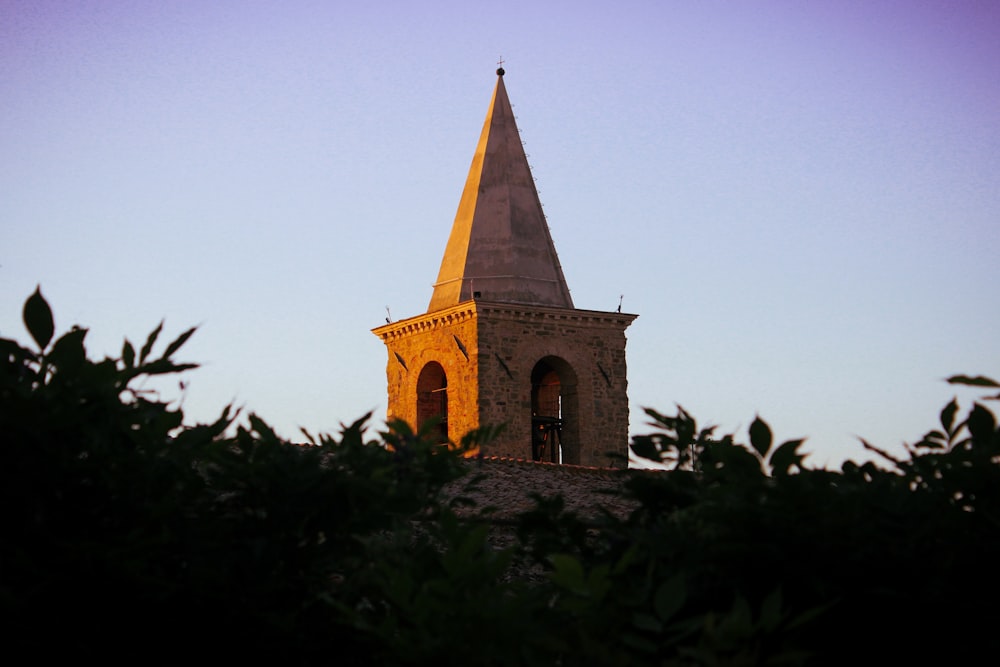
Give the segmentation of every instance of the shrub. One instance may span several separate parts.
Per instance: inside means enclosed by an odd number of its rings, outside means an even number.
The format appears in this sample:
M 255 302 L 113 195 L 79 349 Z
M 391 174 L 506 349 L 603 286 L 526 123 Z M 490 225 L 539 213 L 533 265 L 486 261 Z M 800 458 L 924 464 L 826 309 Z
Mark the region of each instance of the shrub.
M 303 433 L 304 443 L 283 441 L 261 417 L 224 408 L 214 423 L 186 425 L 180 408 L 141 388 L 145 379 L 194 369 L 173 359 L 195 330 L 185 331 L 155 354 L 163 323 L 137 349 L 126 339 L 119 358 L 88 359 L 84 329 L 76 327 L 56 338 L 52 312 L 38 290 L 25 302 L 24 321 L 34 346 L 0 338 L 0 430 L 4 455 L 0 473 L 0 504 L 5 534 L 0 542 L 0 618 L 9 651 L 49 662 L 58 659 L 181 664 L 224 661 L 369 664 L 596 665 L 823 665 L 945 660 L 962 663 L 997 650 L 995 604 L 1000 588 L 992 568 L 1000 556 L 1000 435 L 992 411 L 976 401 L 963 419 L 954 399 L 939 414 L 939 424 L 897 460 L 871 445 L 884 465 L 844 463 L 840 470 L 810 469 L 797 440 L 776 445 L 767 422 L 754 420 L 747 445 L 700 426 L 684 409 L 671 417 L 648 409 L 655 432 L 633 439 L 634 453 L 674 466 L 670 472 L 632 471 L 625 486 L 638 505 L 629 516 L 577 517 L 559 497 L 544 497 L 515 519 L 516 545 L 497 549 L 488 511 L 456 513 L 463 499 L 446 497 L 441 489 L 470 470 L 463 457 L 492 435 L 486 428 L 445 447 L 435 443 L 432 423 L 416 431 L 399 422 L 368 438 L 368 414 L 334 435 Z M 957 376 L 949 381 L 993 391 L 1000 385 L 989 378 Z M 513 564 L 527 562 L 545 570 L 544 580 L 519 578 Z
M 442 486 L 460 474 L 460 452 L 439 448 L 423 435 L 393 423 L 378 442 L 364 440 L 366 417 L 345 428 L 339 438 L 306 434 L 307 446 L 282 441 L 262 419 L 251 413 L 243 424 L 229 406 L 214 423 L 185 426 L 181 410 L 138 388 L 148 376 L 176 373 L 195 367 L 172 359 L 194 330 L 186 331 L 155 355 L 162 324 L 149 335 L 139 351 L 126 339 L 120 358 L 91 361 L 85 353 L 86 329 L 74 328 L 53 342 L 53 316 L 38 290 L 25 302 L 24 321 L 36 347 L 30 350 L 9 339 L 0 340 L 0 430 L 4 435 L 2 478 L 3 546 L 0 550 L 0 622 L 15 645 L 40 658 L 55 652 L 107 662 L 118 659 L 173 664 L 207 652 L 258 660 L 270 656 L 294 663 L 325 652 L 375 650 L 358 626 L 369 623 L 386 578 L 374 556 L 402 559 L 400 552 L 421 555 L 413 520 L 433 518 L 448 510 L 437 497 Z

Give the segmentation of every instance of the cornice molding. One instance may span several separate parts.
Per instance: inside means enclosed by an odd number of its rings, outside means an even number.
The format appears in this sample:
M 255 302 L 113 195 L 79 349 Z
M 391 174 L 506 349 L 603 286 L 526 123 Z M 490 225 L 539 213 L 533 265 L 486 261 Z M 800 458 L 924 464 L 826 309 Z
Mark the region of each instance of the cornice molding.
M 612 325 L 625 329 L 639 316 L 634 314 L 541 306 L 472 300 L 447 308 L 386 324 L 371 330 L 373 334 L 385 341 L 399 339 L 483 317 L 492 320 L 522 321 L 531 320 L 548 320 L 585 327 L 590 326 L 606 327 Z

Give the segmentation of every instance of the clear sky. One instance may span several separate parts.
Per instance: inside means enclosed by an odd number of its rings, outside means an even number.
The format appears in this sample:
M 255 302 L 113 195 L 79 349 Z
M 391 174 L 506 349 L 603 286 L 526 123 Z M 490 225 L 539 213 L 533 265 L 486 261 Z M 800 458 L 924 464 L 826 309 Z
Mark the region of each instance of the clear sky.
M 895 452 L 935 425 L 938 410 L 958 391 L 942 381 L 953 373 L 1000 375 L 1000 2 L 926 1 L 616 2 L 383 2 L 64 2 L 0 0 L 0 336 L 28 340 L 20 318 L 23 300 L 40 284 L 56 315 L 57 331 L 84 324 L 93 356 L 117 355 L 126 336 L 138 344 L 164 318 L 167 341 L 194 324 L 200 328 L 178 358 L 201 363 L 182 394 L 172 380 L 163 397 L 182 400 L 189 422 L 213 420 L 229 401 L 261 415 L 287 437 L 298 438 L 298 426 L 329 433 L 373 410 L 375 428 L 385 419 L 386 350 L 370 328 L 425 312 L 502 56 L 507 87 L 574 302 L 579 308 L 639 313 L 627 333 L 632 434 L 648 432 L 643 406 L 671 413 L 675 404 L 741 438 L 757 413 L 770 423 L 778 440 L 805 437 L 812 466 L 868 459 L 856 435 Z

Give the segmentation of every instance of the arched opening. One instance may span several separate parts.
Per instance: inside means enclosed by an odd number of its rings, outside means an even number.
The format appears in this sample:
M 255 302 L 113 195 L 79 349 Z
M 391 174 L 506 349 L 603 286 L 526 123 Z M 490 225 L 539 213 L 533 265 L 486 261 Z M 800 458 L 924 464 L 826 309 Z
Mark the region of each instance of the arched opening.
M 443 366 L 436 362 L 430 362 L 424 366 L 419 375 L 416 389 L 417 397 L 417 424 L 418 428 L 430 419 L 438 419 L 437 425 L 439 442 L 448 442 L 448 412 L 447 379 Z
M 578 443 L 572 441 L 568 442 L 566 436 L 578 433 L 577 423 L 576 375 L 565 360 L 555 357 L 545 357 L 534 365 L 531 375 L 531 399 L 532 419 L 531 448 L 532 460 L 556 463 L 577 463 L 579 459 Z

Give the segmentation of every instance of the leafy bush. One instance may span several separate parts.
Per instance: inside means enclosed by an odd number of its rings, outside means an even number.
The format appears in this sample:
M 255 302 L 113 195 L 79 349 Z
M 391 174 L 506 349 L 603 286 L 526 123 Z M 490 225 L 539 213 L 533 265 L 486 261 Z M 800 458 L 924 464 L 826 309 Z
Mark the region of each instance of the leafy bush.
M 379 442 L 363 440 L 365 418 L 345 428 L 339 438 L 309 436 L 308 447 L 282 441 L 263 420 L 252 413 L 242 425 L 228 406 L 215 423 L 183 427 L 182 411 L 135 387 L 145 378 L 194 368 L 172 358 L 194 331 L 186 331 L 156 356 L 153 352 L 163 325 L 151 332 L 139 352 L 126 340 L 120 359 L 88 360 L 84 344 L 86 329 L 75 328 L 52 342 L 54 325 L 48 305 L 37 290 L 25 303 L 24 320 L 37 348 L 32 351 L 9 339 L 0 340 L 0 422 L 5 454 L 0 490 L 5 534 L 0 554 L 2 627 L 16 645 L 41 658 L 54 651 L 106 661 L 116 658 L 173 664 L 211 651 L 227 657 L 280 658 L 285 662 L 362 647 L 369 641 L 355 627 L 374 625 L 385 577 L 373 555 L 421 557 L 429 538 L 417 540 L 414 519 L 432 519 L 447 510 L 438 497 L 442 485 L 460 475 L 460 451 L 441 450 L 423 435 L 394 423 Z
M 975 403 L 964 420 L 957 420 L 959 406 L 953 399 L 940 414 L 940 426 L 909 449 L 910 459 L 900 461 L 863 442 L 883 457 L 885 465 L 844 463 L 840 471 L 807 468 L 799 451 L 802 440 L 775 445 L 769 426 L 758 418 L 749 426 L 750 446 L 735 444 L 732 436 L 717 438 L 680 408 L 675 418 L 648 411 L 659 431 L 634 440 L 635 453 L 676 466 L 670 474 L 635 476 L 629 488 L 643 503 L 627 522 L 610 527 L 620 546 L 608 559 L 628 557 L 630 563 L 615 586 L 649 579 L 636 606 L 628 605 L 616 616 L 627 620 L 615 633 L 633 633 L 660 658 L 667 619 L 656 598 L 684 583 L 686 611 L 705 614 L 701 647 L 710 639 L 710 652 L 693 664 L 711 664 L 722 655 L 742 665 L 804 658 L 806 664 L 969 662 L 1000 647 L 994 629 L 1000 616 L 991 602 L 1000 592 L 992 567 L 1000 557 L 1000 436 L 994 416 L 982 403 Z M 954 376 L 949 383 L 995 389 L 1000 386 L 989 378 Z
M 648 410 L 655 432 L 632 441 L 634 453 L 675 467 L 669 472 L 631 471 L 625 488 L 639 503 L 628 516 L 578 517 L 557 497 L 542 497 L 509 528 L 493 523 L 487 510 L 457 512 L 465 503 L 441 490 L 477 468 L 462 458 L 491 436 L 487 428 L 447 447 L 435 443 L 432 424 L 417 431 L 395 422 L 369 440 L 366 415 L 335 436 L 304 433 L 305 445 L 284 441 L 258 416 L 224 408 L 215 423 L 185 425 L 181 409 L 142 389 L 145 378 L 194 369 L 173 359 L 194 331 L 185 331 L 156 354 L 162 323 L 138 349 L 126 340 L 118 359 L 89 360 L 84 329 L 74 328 L 57 338 L 51 309 L 38 290 L 25 303 L 24 320 L 34 347 L 0 338 L 0 430 L 4 455 L 0 483 L 4 535 L 0 545 L 0 616 L 8 651 L 48 662 L 64 659 L 173 665 L 209 662 L 483 665 L 722 665 L 965 662 L 998 649 L 996 600 L 1000 590 L 992 568 L 1000 556 L 1000 432 L 991 411 L 977 401 L 962 419 L 956 400 L 941 410 L 939 423 L 898 460 L 878 450 L 884 465 L 845 463 L 840 471 L 808 468 L 796 440 L 776 445 L 766 422 L 755 419 L 746 445 L 702 427 L 682 408 L 672 417 Z M 995 390 L 999 385 L 988 378 L 956 376 L 950 382 Z M 503 530 L 517 538 L 512 547 L 493 546 Z M 519 576 L 527 566 L 546 572 L 545 578 Z

